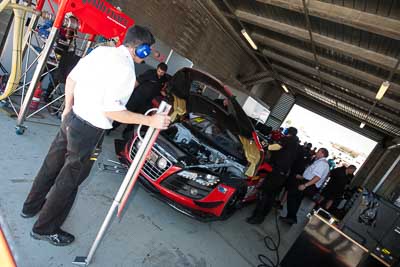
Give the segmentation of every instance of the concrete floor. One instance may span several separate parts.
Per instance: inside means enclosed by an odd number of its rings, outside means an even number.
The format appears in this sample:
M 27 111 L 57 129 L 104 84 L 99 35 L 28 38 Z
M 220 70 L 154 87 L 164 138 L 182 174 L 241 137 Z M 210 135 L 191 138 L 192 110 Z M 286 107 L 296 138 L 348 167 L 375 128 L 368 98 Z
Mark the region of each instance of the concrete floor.
M 229 220 L 220 222 L 201 223 L 177 212 L 150 195 L 137 185 L 135 191 L 131 196 L 130 201 L 121 220 L 115 216 L 90 266 L 122 267 L 129 266 L 237 266 L 242 267 L 259 265 L 257 255 L 261 253 L 269 255 L 275 260 L 274 254 L 269 254 L 263 243 L 263 237 L 267 234 L 277 238 L 273 212 L 261 226 L 253 226 L 245 223 L 245 218 L 249 216 L 254 206 L 251 205 L 240 210 Z M 36 173 L 58 128 L 50 125 L 26 122 L 28 129 L 23 136 L 17 136 L 14 129 L 16 121 L 0 111 L 0 223 L 9 241 L 18 266 L 27 267 L 73 266 L 71 263 L 75 256 L 86 256 L 101 224 L 121 183 L 124 176 L 103 171 L 95 166 L 90 176 L 83 184 L 70 214 L 62 228 L 76 235 L 76 241 L 68 247 L 55 247 L 46 242 L 33 239 L 28 235 L 36 218 L 24 219 L 18 215 Z M 290 228 L 280 224 L 282 239 L 280 251 L 281 259 L 302 229 L 302 223 Z M 103 152 L 100 160 L 115 159 L 112 143 L 112 139 L 120 134 L 117 132 L 105 139 Z M 49 117 L 39 122 L 58 123 L 55 118 Z

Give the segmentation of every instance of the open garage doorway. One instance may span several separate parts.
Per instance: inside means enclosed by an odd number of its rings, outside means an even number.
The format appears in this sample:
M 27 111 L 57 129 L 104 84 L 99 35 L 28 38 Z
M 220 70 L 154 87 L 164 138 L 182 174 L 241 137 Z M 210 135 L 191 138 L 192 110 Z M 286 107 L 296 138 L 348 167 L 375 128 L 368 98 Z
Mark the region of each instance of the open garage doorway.
M 312 143 L 312 147 L 317 149 L 323 147 L 327 148 L 329 152 L 329 159 L 333 159 L 337 167 L 345 165 L 347 166 L 353 164 L 359 170 L 362 165 L 375 147 L 377 143 L 371 139 L 353 131 L 339 124 L 306 109 L 298 105 L 294 105 L 281 126 L 285 128 L 292 126 L 298 128 L 298 136 L 302 144 L 305 142 Z

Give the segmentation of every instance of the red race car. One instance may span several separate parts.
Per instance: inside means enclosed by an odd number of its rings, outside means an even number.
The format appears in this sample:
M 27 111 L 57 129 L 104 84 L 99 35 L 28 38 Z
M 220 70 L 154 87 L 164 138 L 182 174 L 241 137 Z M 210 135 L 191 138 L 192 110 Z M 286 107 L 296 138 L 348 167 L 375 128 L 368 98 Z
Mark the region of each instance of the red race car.
M 207 74 L 193 69 L 185 68 L 177 72 L 172 78 L 168 86 L 168 101 L 173 107 L 171 114 L 172 122 L 168 129 L 161 132 L 141 172 L 140 180 L 146 189 L 178 211 L 190 216 L 205 221 L 228 218 L 239 207 L 244 203 L 256 199 L 257 186 L 261 183 L 263 175 L 270 170 L 268 165 L 263 164 L 263 151 L 251 122 L 230 91 L 219 81 Z M 128 142 L 120 140 L 115 141 L 116 152 L 121 162 L 128 164 L 132 161 L 138 148 L 141 144 L 140 138 L 136 135 Z

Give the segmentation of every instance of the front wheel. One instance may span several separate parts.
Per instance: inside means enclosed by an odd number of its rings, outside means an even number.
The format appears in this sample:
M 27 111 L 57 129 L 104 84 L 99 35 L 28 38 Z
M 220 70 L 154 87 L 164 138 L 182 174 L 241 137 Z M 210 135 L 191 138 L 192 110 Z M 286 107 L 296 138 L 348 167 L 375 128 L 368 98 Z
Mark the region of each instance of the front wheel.
M 241 207 L 242 201 L 247 191 L 247 185 L 244 181 L 236 179 L 229 179 L 223 182 L 225 184 L 236 189 L 235 193 L 230 198 L 225 206 L 223 211 L 221 215 L 221 220 L 225 220 L 232 216 L 235 212 L 237 210 Z

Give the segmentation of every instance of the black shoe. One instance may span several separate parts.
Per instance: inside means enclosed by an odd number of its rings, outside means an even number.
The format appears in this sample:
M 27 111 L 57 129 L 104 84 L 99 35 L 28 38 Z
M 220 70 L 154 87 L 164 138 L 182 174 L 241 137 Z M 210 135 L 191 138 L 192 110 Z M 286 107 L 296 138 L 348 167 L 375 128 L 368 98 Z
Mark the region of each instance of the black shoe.
M 31 232 L 30 234 L 34 239 L 47 241 L 51 244 L 57 246 L 66 246 L 70 244 L 74 241 L 75 237 L 71 234 L 59 229 L 55 234 L 47 235 L 43 235 L 36 233 L 32 231 Z
M 250 217 L 246 219 L 246 222 L 250 224 L 261 224 L 264 220 L 264 218 L 254 217 Z
M 34 213 L 25 213 L 22 211 L 21 210 L 20 215 L 22 218 L 31 218 L 35 216 L 38 212 Z
M 256 217 L 252 216 L 249 216 L 251 217 L 246 218 L 246 222 L 247 222 L 254 219 Z
M 287 217 L 280 216 L 279 219 L 283 222 L 287 224 L 292 225 L 297 223 L 297 220 Z
M 31 218 L 37 215 L 40 211 L 44 205 L 46 201 L 47 200 L 45 200 L 40 207 L 40 209 L 38 211 L 31 213 L 24 212 L 23 209 L 20 213 L 20 216 L 23 218 Z

